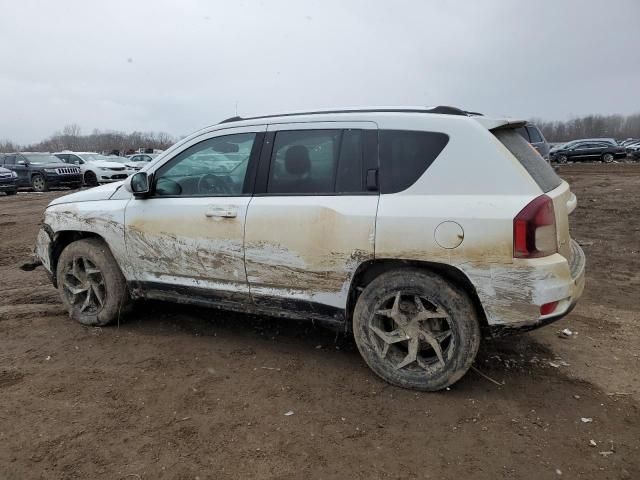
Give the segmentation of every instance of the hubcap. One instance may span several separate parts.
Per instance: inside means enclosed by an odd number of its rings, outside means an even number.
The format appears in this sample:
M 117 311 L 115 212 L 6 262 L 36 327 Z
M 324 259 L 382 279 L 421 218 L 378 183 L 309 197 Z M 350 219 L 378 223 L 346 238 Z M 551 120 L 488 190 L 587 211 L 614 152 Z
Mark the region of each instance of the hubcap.
M 84 257 L 79 256 L 75 258 L 65 266 L 63 281 L 63 287 L 66 297 L 71 305 L 75 307 L 79 307 L 82 313 L 96 313 L 101 309 L 104 304 L 106 293 L 106 288 L 104 283 L 104 279 L 100 271 L 91 261 Z
M 436 365 L 445 366 L 448 351 L 453 348 L 454 339 L 452 333 L 449 315 L 443 308 L 418 295 L 408 294 L 398 292 L 381 303 L 369 322 L 370 338 L 380 359 L 390 363 L 397 370 L 405 368 L 415 370 L 421 368 L 427 370 Z
M 39 176 L 38 176 L 33 179 L 33 185 L 36 190 L 42 190 L 44 186 L 44 180 Z

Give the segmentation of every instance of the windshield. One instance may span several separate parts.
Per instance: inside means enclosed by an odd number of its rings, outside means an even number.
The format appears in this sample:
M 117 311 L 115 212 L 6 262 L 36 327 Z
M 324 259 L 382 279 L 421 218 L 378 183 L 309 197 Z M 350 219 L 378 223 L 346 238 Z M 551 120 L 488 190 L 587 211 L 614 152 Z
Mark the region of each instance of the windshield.
M 30 163 L 42 164 L 55 163 L 61 163 L 61 160 L 55 156 L 51 154 L 25 154 L 24 156 L 28 159 Z

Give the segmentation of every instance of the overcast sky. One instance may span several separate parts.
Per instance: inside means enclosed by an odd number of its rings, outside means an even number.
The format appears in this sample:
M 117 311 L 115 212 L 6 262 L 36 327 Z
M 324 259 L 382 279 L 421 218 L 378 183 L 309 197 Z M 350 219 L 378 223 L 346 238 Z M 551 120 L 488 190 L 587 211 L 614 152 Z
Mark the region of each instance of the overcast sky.
M 165 131 L 177 137 L 234 115 L 237 101 L 239 115 L 338 106 L 385 105 L 452 105 L 488 114 L 559 119 L 590 113 L 632 113 L 640 111 L 640 0 L 577 1 L 547 0 L 420 1 L 374 0 L 173 1 L 151 0 L 69 1 L 0 0 L 0 139 L 34 143 L 70 123 L 79 123 L 84 134 L 97 129 Z

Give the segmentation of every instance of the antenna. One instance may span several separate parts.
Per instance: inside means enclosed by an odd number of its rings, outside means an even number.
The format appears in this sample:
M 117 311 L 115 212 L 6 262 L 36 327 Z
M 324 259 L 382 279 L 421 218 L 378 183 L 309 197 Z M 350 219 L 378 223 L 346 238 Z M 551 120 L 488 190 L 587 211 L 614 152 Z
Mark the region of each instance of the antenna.
M 236 100 L 235 105 L 235 115 L 237 118 L 238 114 L 238 100 Z

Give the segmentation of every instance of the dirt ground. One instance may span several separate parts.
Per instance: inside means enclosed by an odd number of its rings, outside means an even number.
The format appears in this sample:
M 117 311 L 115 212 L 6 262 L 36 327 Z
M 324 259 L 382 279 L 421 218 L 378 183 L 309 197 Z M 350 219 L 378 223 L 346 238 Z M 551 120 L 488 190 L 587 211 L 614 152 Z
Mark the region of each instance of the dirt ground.
M 18 268 L 31 250 L 43 209 L 59 192 L 0 197 L 0 479 L 62 478 L 135 479 L 357 478 L 506 479 L 640 479 L 640 164 L 602 165 L 564 165 L 560 171 L 578 196 L 580 206 L 572 216 L 572 233 L 587 253 L 588 278 L 584 298 L 568 318 L 532 333 L 484 343 L 475 367 L 498 385 L 472 370 L 450 390 L 428 395 L 387 386 L 366 368 L 351 339 L 309 324 L 150 303 L 139 305 L 129 319 L 115 328 L 86 328 L 69 320 L 42 269 L 25 273 Z M 565 340 L 557 335 L 563 327 L 576 333 Z

